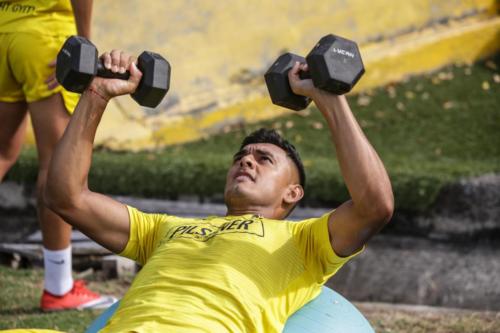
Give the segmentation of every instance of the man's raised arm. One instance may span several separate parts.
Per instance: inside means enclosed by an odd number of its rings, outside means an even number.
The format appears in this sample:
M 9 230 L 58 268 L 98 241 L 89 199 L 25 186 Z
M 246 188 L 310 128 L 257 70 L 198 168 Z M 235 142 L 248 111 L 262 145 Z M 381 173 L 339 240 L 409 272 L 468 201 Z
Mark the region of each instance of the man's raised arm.
M 393 213 L 394 201 L 390 180 L 380 158 L 365 136 L 352 113 L 345 97 L 332 94 L 314 87 L 311 80 L 301 80 L 298 74 L 300 70 L 307 70 L 307 65 L 301 65 L 297 63 L 289 73 L 290 85 L 295 93 L 312 98 L 320 111 L 326 119 L 336 151 L 341 171 L 351 197 L 351 199 L 340 206 L 330 215 L 328 224 L 331 244 L 335 253 L 341 256 L 349 256 L 358 250 L 389 221 Z
M 116 253 L 122 252 L 128 241 L 130 224 L 126 206 L 104 195 L 90 191 L 88 187 L 88 175 L 91 164 L 93 145 L 96 130 L 109 99 L 115 96 L 132 93 L 136 88 L 142 75 L 133 62 L 132 58 L 118 50 L 102 56 L 105 66 L 115 72 L 123 72 L 128 69 L 131 75 L 128 81 L 115 79 L 106 79 L 95 77 L 87 90 L 83 93 L 67 128 L 54 153 L 49 169 L 46 189 L 44 196 L 47 205 L 69 223 L 103 246 Z

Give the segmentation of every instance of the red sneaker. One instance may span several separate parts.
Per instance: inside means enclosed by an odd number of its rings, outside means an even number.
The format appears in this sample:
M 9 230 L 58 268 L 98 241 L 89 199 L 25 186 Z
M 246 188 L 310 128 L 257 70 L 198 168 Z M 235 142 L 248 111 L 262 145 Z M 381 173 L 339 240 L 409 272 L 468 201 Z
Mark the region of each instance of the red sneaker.
M 67 293 L 61 296 L 54 295 L 45 290 L 43 292 L 41 300 L 41 309 L 44 311 L 51 311 L 72 310 L 76 309 L 80 310 L 85 309 L 103 309 L 108 307 L 118 300 L 112 296 L 98 294 L 87 289 L 83 280 L 76 280 L 72 289 Z

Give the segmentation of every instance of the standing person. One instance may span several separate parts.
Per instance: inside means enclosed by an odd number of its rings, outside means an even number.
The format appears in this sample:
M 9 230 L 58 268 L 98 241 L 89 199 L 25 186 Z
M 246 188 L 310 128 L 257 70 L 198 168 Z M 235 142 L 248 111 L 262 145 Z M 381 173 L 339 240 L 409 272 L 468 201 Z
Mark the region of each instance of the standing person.
M 323 216 L 298 222 L 285 221 L 287 216 L 304 195 L 305 173 L 297 150 L 274 131 L 262 129 L 245 138 L 234 158 L 227 174 L 224 195 L 227 208 L 227 216 L 200 218 L 183 218 L 162 214 L 146 214 L 89 189 L 87 180 L 92 158 L 93 142 L 98 125 L 108 102 L 113 97 L 134 92 L 142 75 L 131 58 L 121 51 L 115 50 L 102 56 L 105 67 L 115 72 L 129 70 L 131 75 L 128 81 L 95 77 L 81 98 L 74 115 L 57 147 L 50 165 L 45 198 L 47 204 L 74 226 L 111 251 L 138 261 L 143 266 L 114 314 L 102 332 L 245 332 L 262 333 L 281 332 L 288 317 L 320 293 L 321 287 L 347 261 L 361 251 L 366 242 L 388 222 L 392 214 L 394 202 L 390 181 L 382 162 L 362 131 L 350 109 L 345 97 L 332 94 L 315 88 L 310 79 L 299 79 L 299 70 L 308 70 L 297 62 L 289 74 L 290 85 L 294 93 L 310 97 L 324 116 L 351 199 Z
M 48 166 L 55 146 L 62 135 L 78 100 L 79 96 L 63 89 L 55 79 L 55 61 L 57 53 L 68 36 L 77 34 L 89 38 L 91 29 L 92 0 L 71 1 L 67 0 L 16 0 L 12 1 L 0 1 L 0 182 L 15 162 L 19 154 L 25 134 L 28 112 L 31 118 L 36 141 L 39 165 L 37 184 L 37 211 L 43 237 L 44 273 L 44 291 L 41 298 L 41 309 L 48 311 L 94 307 L 105 307 L 115 300 L 111 297 L 102 296 L 87 289 L 83 281 L 74 281 L 72 277 L 71 228 L 62 218 L 46 207 L 41 199 L 46 183 Z

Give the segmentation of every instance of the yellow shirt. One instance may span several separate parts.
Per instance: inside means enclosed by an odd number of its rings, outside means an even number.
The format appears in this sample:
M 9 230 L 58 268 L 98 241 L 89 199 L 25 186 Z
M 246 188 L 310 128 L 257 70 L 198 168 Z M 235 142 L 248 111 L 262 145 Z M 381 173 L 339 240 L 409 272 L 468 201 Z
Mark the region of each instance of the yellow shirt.
M 102 332 L 149 332 L 194 333 L 255 332 L 264 333 L 281 332 L 288 317 L 320 293 L 321 287 L 342 265 L 352 257 L 340 258 L 334 253 L 330 244 L 327 225 L 328 214 L 318 218 L 296 222 L 266 219 L 251 215 L 219 217 L 211 217 L 203 219 L 183 218 L 161 214 L 146 214 L 128 206 L 131 225 L 129 242 L 121 255 L 138 261 L 143 267 L 136 277 L 116 312 Z
M 9 1 L 0 1 L 0 33 L 26 32 L 46 35 L 59 36 L 67 36 L 76 34 L 76 28 L 71 4 L 70 0 L 11 0 Z

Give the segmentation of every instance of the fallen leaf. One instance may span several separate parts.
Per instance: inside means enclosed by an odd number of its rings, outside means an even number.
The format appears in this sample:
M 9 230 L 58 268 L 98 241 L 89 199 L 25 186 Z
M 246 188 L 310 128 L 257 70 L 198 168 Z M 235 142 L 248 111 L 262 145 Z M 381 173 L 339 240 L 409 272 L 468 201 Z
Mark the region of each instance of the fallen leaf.
M 423 85 L 420 83 L 419 83 L 415 86 L 415 90 L 420 92 L 421 91 L 423 90 Z
M 415 97 L 415 93 L 412 91 L 406 91 L 405 93 L 405 97 L 408 99 L 414 99 Z
M 290 120 L 289 120 L 285 123 L 285 127 L 288 129 L 293 128 L 294 126 L 294 122 Z
M 483 90 L 488 90 L 490 89 L 490 85 L 488 81 L 483 81 L 481 86 Z
M 297 116 L 303 117 L 307 117 L 310 116 L 311 112 L 310 109 L 306 109 L 304 110 L 303 110 L 299 112 L 294 112 L 293 114 Z
M 313 122 L 312 125 L 313 128 L 317 130 L 321 130 L 324 126 L 322 122 Z
M 472 74 L 472 69 L 469 67 L 465 67 L 464 72 L 464 74 L 468 76 Z
M 273 123 L 272 127 L 275 129 L 280 129 L 282 127 L 282 123 L 280 122 L 277 122 Z
M 491 60 L 489 60 L 485 62 L 486 67 L 487 67 L 493 70 L 497 70 L 498 68 L 496 64 Z
M 430 96 L 431 95 L 427 92 L 423 92 L 421 96 L 421 99 L 424 100 L 428 100 Z
M 357 103 L 360 106 L 368 106 L 370 104 L 371 100 L 372 99 L 368 96 L 364 95 L 360 95 L 358 98 Z
M 401 102 L 397 102 L 396 107 L 399 111 L 404 111 L 405 109 L 405 105 Z
M 500 83 L 500 75 L 498 74 L 494 74 L 493 77 L 493 81 L 496 83 Z
M 442 107 L 446 110 L 453 108 L 456 106 L 456 103 L 452 101 L 445 101 L 447 102 L 443 103 Z
M 380 111 L 376 111 L 375 113 L 375 117 L 379 119 L 381 119 L 385 117 L 385 113 L 384 112 L 379 110 Z
M 390 98 L 395 98 L 396 96 L 396 88 L 395 90 L 394 86 L 388 86 L 387 89 L 387 93 L 388 93 Z
M 455 77 L 454 76 L 452 72 L 442 72 L 438 73 L 438 78 L 443 81 L 451 80 Z

